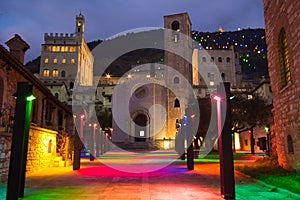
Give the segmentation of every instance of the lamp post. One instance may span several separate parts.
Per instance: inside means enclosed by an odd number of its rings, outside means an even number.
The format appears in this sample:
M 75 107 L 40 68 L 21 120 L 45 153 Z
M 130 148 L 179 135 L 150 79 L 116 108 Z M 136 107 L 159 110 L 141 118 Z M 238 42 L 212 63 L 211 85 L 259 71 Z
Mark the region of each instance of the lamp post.
M 95 122 L 93 125 L 93 131 L 90 138 L 90 161 L 94 161 L 95 156 L 94 153 L 95 149 L 94 148 L 95 138 L 95 134 L 97 125 Z M 92 125 L 93 124 L 88 125 L 91 127 Z
M 80 168 L 80 155 L 83 144 L 82 145 L 83 128 L 83 121 L 85 117 L 84 113 L 79 116 L 80 123 L 79 134 L 76 133 L 74 136 L 74 155 L 73 170 L 79 170 Z M 74 119 L 76 119 L 76 116 L 74 116 Z
M 218 93 L 213 99 L 217 102 L 217 108 L 218 130 L 219 156 L 220 158 L 220 172 L 221 192 L 221 196 L 225 199 L 235 199 L 235 188 L 234 171 L 233 160 L 232 141 L 231 118 L 230 94 L 230 83 L 224 83 L 224 89 L 219 85 L 217 89 Z M 222 129 L 222 113 L 224 113 L 224 123 Z M 226 111 L 224 105 L 222 108 L 221 103 L 224 102 L 226 106 Z
M 35 98 L 32 94 L 32 85 L 30 85 L 26 82 L 19 82 L 17 86 L 15 114 L 14 119 L 11 152 L 9 170 L 8 178 L 6 200 L 16 200 L 20 197 L 24 197 L 24 188 L 25 182 L 26 164 L 27 158 L 28 144 L 31 115 L 32 106 L 32 102 Z

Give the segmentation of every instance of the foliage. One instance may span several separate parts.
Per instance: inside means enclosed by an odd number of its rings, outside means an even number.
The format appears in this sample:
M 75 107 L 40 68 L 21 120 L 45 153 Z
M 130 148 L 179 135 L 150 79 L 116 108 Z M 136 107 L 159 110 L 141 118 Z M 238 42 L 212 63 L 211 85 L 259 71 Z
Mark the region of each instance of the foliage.
M 270 119 L 272 115 L 271 111 L 272 107 L 267 105 L 264 100 L 258 97 L 253 97 L 252 99 L 248 99 L 245 95 L 238 94 L 233 97 L 236 97 L 231 100 L 232 118 L 232 122 L 235 132 L 242 132 L 253 128 L 257 126 L 261 126 L 269 123 Z
M 99 121 L 101 126 L 104 130 L 104 128 L 112 127 L 112 113 L 110 112 L 106 109 L 104 111 L 100 111 L 96 106 L 96 113 L 98 120 Z

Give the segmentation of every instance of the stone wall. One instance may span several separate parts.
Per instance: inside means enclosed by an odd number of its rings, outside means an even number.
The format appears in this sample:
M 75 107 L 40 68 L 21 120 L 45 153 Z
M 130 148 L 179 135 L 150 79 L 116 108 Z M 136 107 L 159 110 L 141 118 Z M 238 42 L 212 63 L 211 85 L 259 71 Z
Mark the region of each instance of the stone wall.
M 12 135 L 7 133 L 2 133 L 1 131 L 0 136 L 0 182 L 7 182 L 8 176 L 9 166 L 10 154 L 12 138 Z
M 264 8 L 266 32 L 266 38 L 268 49 L 268 64 L 272 90 L 273 91 L 274 119 L 274 127 L 271 129 L 274 130 L 275 140 L 273 144 L 276 145 L 276 149 L 278 156 L 278 161 L 280 165 L 289 170 L 300 170 L 300 78 L 299 80 L 300 74 L 300 17 L 299 13 L 300 7 L 300 1 L 288 0 L 264 0 Z M 283 27 L 285 29 L 291 76 L 291 83 L 282 88 L 280 85 L 280 76 L 278 52 L 278 40 L 280 31 Z M 291 137 L 292 142 L 293 152 L 289 151 L 288 144 L 288 137 Z
M 29 143 L 28 148 L 27 163 L 26 172 L 27 174 L 34 173 L 41 169 L 41 168 L 45 168 L 53 166 L 55 157 L 56 157 L 56 136 L 57 132 L 47 129 L 31 126 L 29 136 Z

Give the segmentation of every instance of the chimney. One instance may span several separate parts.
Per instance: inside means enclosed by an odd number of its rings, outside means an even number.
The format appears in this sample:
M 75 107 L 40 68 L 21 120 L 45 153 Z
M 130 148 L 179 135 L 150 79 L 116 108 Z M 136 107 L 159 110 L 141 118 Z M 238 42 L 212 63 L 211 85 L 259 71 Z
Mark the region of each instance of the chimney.
M 24 57 L 25 53 L 30 47 L 18 34 L 14 34 L 16 35 L 5 43 L 9 48 L 10 53 L 14 56 L 23 64 L 24 64 Z

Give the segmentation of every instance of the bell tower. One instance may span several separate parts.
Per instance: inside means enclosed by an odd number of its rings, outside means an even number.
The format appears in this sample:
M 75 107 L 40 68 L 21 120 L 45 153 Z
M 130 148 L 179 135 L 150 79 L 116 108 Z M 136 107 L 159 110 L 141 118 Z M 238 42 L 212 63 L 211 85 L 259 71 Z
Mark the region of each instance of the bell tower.
M 84 36 L 84 29 L 85 19 L 83 15 L 82 16 L 81 11 L 79 15 L 76 15 L 76 28 L 75 32 L 77 36 L 78 35 Z
M 173 138 L 176 133 L 176 122 L 183 118 L 188 102 L 191 91 L 188 90 L 188 89 L 192 82 L 192 49 L 191 28 L 192 24 L 188 14 L 186 13 L 181 13 L 177 14 L 164 16 L 164 24 L 165 32 L 164 36 L 165 54 L 165 64 L 171 70 L 166 70 L 166 85 L 173 90 L 167 89 L 167 96 L 166 100 L 167 116 L 167 138 Z

